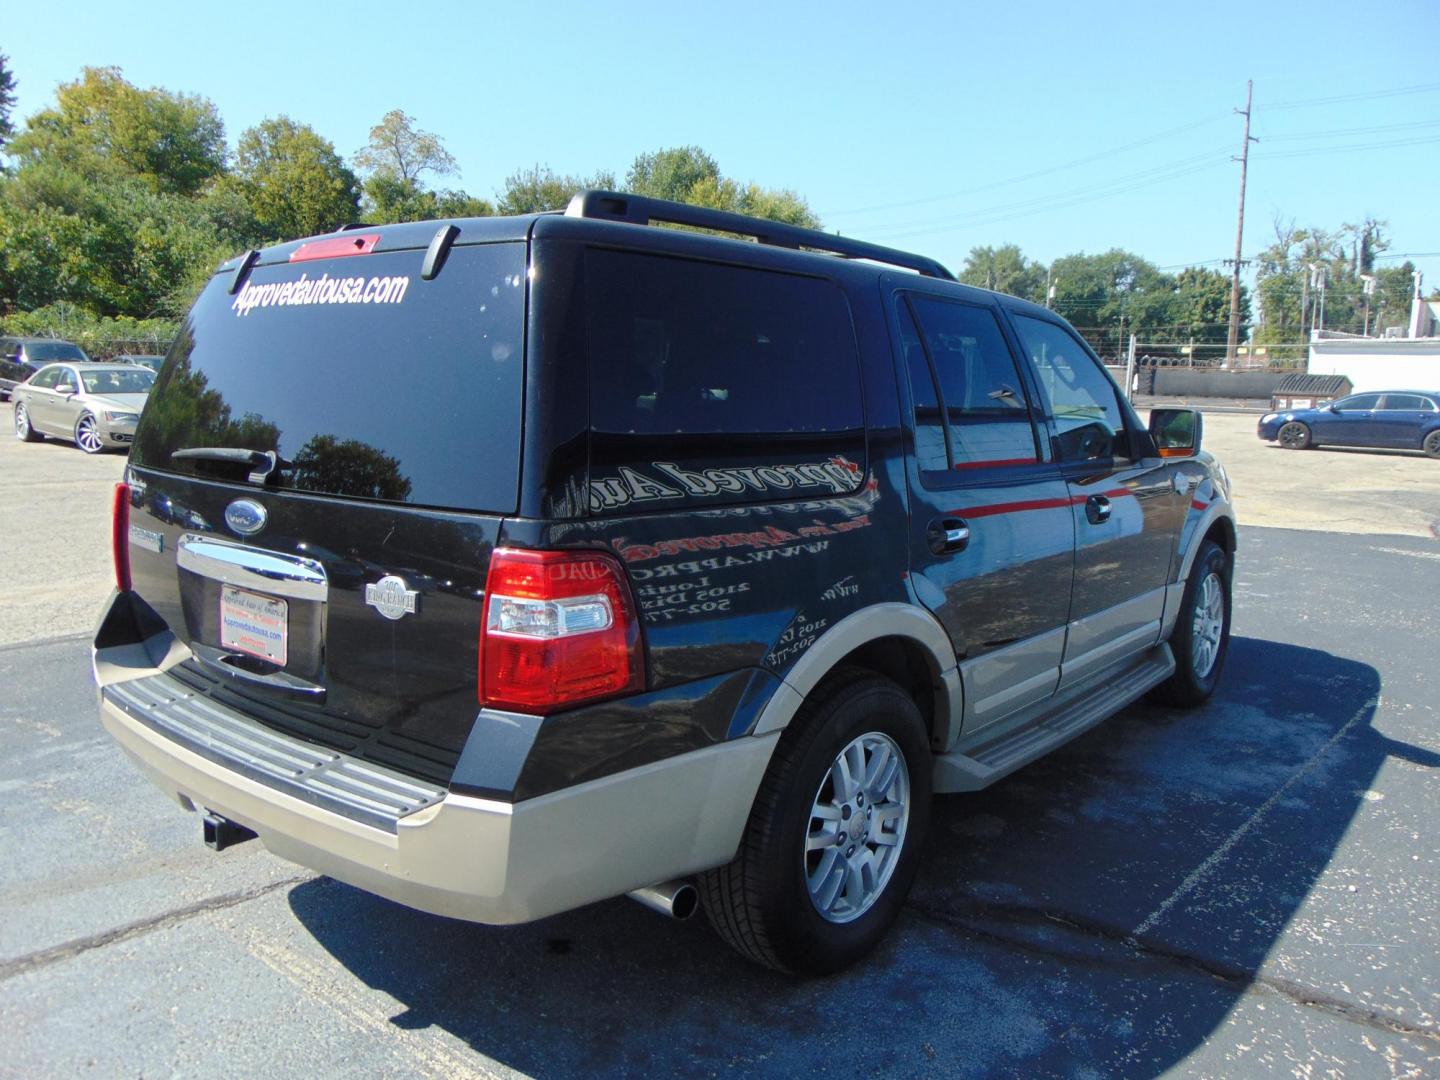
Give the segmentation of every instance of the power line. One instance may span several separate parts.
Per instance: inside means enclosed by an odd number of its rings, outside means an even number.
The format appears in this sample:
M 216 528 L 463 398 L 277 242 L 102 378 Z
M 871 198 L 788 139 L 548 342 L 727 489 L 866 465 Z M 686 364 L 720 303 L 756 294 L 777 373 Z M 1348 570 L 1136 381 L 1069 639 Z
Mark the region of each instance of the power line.
M 1116 147 L 1035 171 L 945 194 L 885 204 L 879 204 L 847 210 L 826 212 L 822 216 L 828 218 L 904 208 L 944 201 L 1027 181 L 1111 157 L 1116 154 L 1139 148 L 1211 123 L 1225 114 L 1216 114 Z
M 1310 132 L 1275 135 L 1266 135 L 1264 140 L 1268 143 L 1287 141 L 1302 141 L 1315 138 L 1360 135 L 1377 135 L 1382 133 L 1440 126 L 1440 120 L 1427 120 L 1414 122 Z
M 1261 111 L 1294 109 L 1377 99 L 1411 94 L 1440 91 L 1440 82 L 1375 91 L 1364 92 L 1309 99 L 1301 99 L 1277 102 L 1259 107 Z
M 1312 148 L 1274 153 L 1262 153 L 1258 156 L 1266 160 L 1385 149 L 1440 143 L 1440 136 L 1422 138 L 1385 141 L 1381 142 Z
M 1073 190 L 1062 195 L 1050 194 L 958 214 L 899 222 L 867 229 L 867 234 L 891 239 L 917 235 L 934 234 L 941 227 L 975 226 L 995 223 L 1046 211 L 1069 207 L 1174 179 L 1210 168 L 1227 161 L 1230 155 L 1224 149 L 1208 152 L 1167 164 L 1119 177 L 1095 186 Z

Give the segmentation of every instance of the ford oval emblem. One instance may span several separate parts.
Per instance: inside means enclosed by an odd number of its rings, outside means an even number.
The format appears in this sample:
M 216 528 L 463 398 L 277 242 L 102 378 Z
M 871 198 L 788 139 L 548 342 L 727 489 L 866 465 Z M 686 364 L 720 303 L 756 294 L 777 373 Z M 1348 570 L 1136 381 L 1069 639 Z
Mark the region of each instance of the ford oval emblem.
M 236 533 L 243 536 L 253 536 L 264 528 L 268 519 L 268 513 L 263 505 L 251 499 L 238 499 L 229 504 L 225 510 L 224 517 L 227 526 Z

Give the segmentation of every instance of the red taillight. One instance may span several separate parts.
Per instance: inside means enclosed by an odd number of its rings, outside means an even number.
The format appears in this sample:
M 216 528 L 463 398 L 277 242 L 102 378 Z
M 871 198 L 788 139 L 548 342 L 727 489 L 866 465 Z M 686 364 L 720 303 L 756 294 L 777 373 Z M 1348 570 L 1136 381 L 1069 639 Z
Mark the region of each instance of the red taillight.
M 123 592 L 131 590 L 132 584 L 129 554 L 129 517 L 131 490 L 126 483 L 117 483 L 114 489 L 112 507 L 112 552 L 114 565 L 116 588 Z
M 483 706 L 539 714 L 644 687 L 638 619 L 622 567 L 612 556 L 590 551 L 537 551 L 497 549 L 489 565 L 480 639 L 479 697 Z

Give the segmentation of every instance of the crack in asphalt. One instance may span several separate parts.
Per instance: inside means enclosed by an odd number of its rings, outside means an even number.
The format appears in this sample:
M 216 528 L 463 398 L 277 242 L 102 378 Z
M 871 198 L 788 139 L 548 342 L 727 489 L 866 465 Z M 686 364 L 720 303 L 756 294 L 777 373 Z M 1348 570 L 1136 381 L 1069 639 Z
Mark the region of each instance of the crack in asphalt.
M 1389 1033 L 1440 1043 L 1440 1031 L 1417 1025 L 1402 1018 L 1294 982 L 1186 952 L 1150 938 L 1138 938 L 1133 932 L 1080 916 L 1038 908 L 971 900 L 972 918 L 1067 929 L 1073 933 L 1125 949 L 1138 965 L 1158 961 L 1220 981 L 1242 994 L 1257 986 L 1300 1006 Z M 1114 958 L 1081 955 L 1045 945 L 1018 935 L 1011 935 L 970 922 L 965 916 L 912 900 L 905 907 L 932 924 L 1046 958 L 1100 968 L 1114 968 Z
M 301 874 L 249 889 L 215 896 L 151 917 L 138 920 L 101 932 L 0 962 L 0 982 L 91 951 L 176 925 L 202 915 L 236 906 L 291 886 L 313 880 L 317 875 Z

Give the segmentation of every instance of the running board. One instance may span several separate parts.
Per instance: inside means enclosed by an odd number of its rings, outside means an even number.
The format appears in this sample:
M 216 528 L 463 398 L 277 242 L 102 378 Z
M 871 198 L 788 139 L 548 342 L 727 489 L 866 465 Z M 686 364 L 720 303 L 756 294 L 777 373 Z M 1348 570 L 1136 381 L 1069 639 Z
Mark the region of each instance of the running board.
M 1118 671 L 1112 667 L 1061 692 L 1058 698 L 1048 699 L 996 724 L 993 731 L 987 726 L 970 739 L 962 738 L 955 749 L 934 759 L 934 792 L 949 793 L 980 790 L 1094 727 L 1169 677 L 1176 665 L 1168 643 L 1162 643 Z

